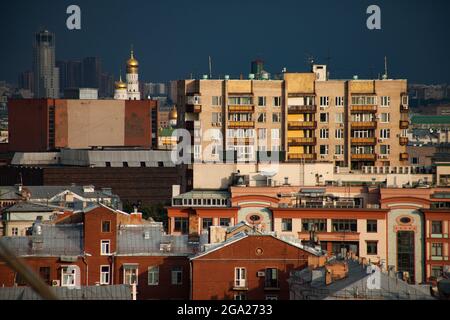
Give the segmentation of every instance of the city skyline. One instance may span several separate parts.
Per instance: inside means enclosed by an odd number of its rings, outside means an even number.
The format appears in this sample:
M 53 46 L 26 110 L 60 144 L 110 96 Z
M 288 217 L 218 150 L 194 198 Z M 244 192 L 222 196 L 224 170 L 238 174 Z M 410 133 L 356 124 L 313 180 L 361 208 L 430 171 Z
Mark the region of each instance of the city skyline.
M 308 56 L 314 56 L 317 63 L 330 64 L 331 78 L 340 79 L 358 75 L 362 78 L 376 78 L 384 69 L 384 56 L 388 56 L 389 77 L 407 79 L 412 83 L 450 83 L 450 61 L 446 58 L 447 46 L 444 39 L 450 28 L 450 23 L 444 19 L 450 5 L 447 1 L 435 1 L 431 4 L 420 1 L 378 1 L 382 14 L 382 29 L 370 31 L 366 26 L 368 1 L 357 1 L 349 0 L 344 2 L 321 1 L 313 4 L 288 1 L 278 3 L 248 1 L 243 4 L 233 0 L 226 3 L 198 1 L 194 4 L 133 1 L 125 3 L 117 1 L 78 2 L 82 13 L 82 31 L 71 31 L 66 28 L 66 7 L 72 3 L 65 1 L 57 2 L 41 1 L 37 4 L 27 1 L 21 1 L 4 8 L 0 14 L 1 21 L 7 25 L 18 25 L 13 38 L 5 44 L 0 61 L 2 79 L 16 84 L 19 73 L 31 69 L 32 43 L 33 34 L 43 27 L 56 34 L 56 60 L 67 60 L 91 56 L 102 57 L 104 70 L 113 74 L 116 80 L 132 45 L 141 64 L 141 75 L 144 81 L 166 81 L 200 76 L 208 73 L 208 56 L 212 56 L 214 77 L 229 75 L 235 79 L 242 73 L 246 77 L 250 70 L 250 61 L 257 58 L 265 59 L 267 71 L 278 74 L 284 66 L 289 71 L 308 71 Z M 17 62 L 11 65 L 5 57 L 13 51 Z M 8 30 L 4 27 L 0 33 L 6 39 Z M 45 14 L 50 10 L 56 13 L 51 16 Z M 127 10 L 137 7 L 141 10 Z

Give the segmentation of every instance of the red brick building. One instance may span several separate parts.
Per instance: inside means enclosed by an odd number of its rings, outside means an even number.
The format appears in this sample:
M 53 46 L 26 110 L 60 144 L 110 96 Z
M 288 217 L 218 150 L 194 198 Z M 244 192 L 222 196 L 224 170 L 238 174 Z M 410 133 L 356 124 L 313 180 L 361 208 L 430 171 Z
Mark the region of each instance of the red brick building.
M 209 299 L 218 300 L 261 300 L 272 299 L 289 300 L 289 285 L 287 281 L 291 271 L 303 269 L 308 266 L 308 261 L 319 259 L 320 251 L 304 247 L 297 243 L 290 243 L 269 235 L 239 233 L 223 243 L 215 246 L 191 259 L 192 281 L 191 296 L 193 300 L 205 300 Z

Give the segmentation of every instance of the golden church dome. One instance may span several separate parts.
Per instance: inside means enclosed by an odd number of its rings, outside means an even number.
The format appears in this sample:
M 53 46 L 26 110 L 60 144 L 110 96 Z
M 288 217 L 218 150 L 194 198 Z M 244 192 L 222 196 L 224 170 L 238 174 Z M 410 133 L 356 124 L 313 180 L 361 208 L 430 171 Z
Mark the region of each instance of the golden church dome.
M 175 105 L 171 111 L 170 110 L 169 116 L 169 120 L 177 120 L 177 111 Z
M 116 81 L 115 84 L 115 88 L 118 89 L 127 89 L 127 87 L 126 83 L 123 82 L 121 76 L 120 77 L 119 81 Z

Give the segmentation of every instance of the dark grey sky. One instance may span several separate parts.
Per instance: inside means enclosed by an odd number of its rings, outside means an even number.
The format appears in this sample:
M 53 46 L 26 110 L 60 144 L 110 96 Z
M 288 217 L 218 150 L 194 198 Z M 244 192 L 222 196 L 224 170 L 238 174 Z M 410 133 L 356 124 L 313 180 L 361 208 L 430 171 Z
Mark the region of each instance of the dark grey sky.
M 140 75 L 144 81 L 163 81 L 188 77 L 191 72 L 198 75 L 208 72 L 208 54 L 213 57 L 213 72 L 216 76 L 228 74 L 236 78 L 241 72 L 248 75 L 250 61 L 257 57 L 264 58 L 268 72 L 279 72 L 284 66 L 290 71 L 307 71 L 306 57 L 310 54 L 316 57 L 316 62 L 325 63 L 328 52 L 331 57 L 331 78 L 348 78 L 357 73 L 361 77 L 369 77 L 383 71 L 384 55 L 388 55 L 390 76 L 423 83 L 450 83 L 450 0 L 291 0 L 194 0 L 188 1 L 168 0 L 69 0 L 0 1 L 0 37 L 2 45 L 0 51 L 0 78 L 16 83 L 18 73 L 31 67 L 33 33 L 43 26 L 56 34 L 58 59 L 68 59 L 89 56 L 101 56 L 105 70 L 117 74 L 129 55 L 130 43 L 134 44 L 136 55 L 141 64 Z M 66 9 L 69 4 L 78 4 L 82 11 L 82 31 L 69 31 L 64 24 L 67 18 Z M 380 5 L 382 12 L 382 31 L 371 31 L 366 28 L 366 8 L 371 4 Z

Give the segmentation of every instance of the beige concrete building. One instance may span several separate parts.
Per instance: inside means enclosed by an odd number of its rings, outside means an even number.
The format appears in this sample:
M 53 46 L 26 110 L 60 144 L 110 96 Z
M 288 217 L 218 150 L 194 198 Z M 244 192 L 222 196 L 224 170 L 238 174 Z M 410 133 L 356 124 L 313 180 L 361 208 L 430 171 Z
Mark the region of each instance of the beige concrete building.
M 359 170 L 366 166 L 404 166 L 408 164 L 408 155 L 406 151 L 408 129 L 409 125 L 408 110 L 407 81 L 386 79 L 381 80 L 336 80 L 328 80 L 326 66 L 313 66 L 314 72 L 304 73 L 284 73 L 284 80 L 207 80 L 181 80 L 177 82 L 177 107 L 180 114 L 178 125 L 193 132 L 194 158 L 203 161 L 220 161 L 220 145 L 226 150 L 236 150 L 238 160 L 254 161 L 258 159 L 257 151 L 277 151 L 271 155 L 279 155 L 281 161 L 296 162 L 333 162 L 335 167 L 346 167 Z

